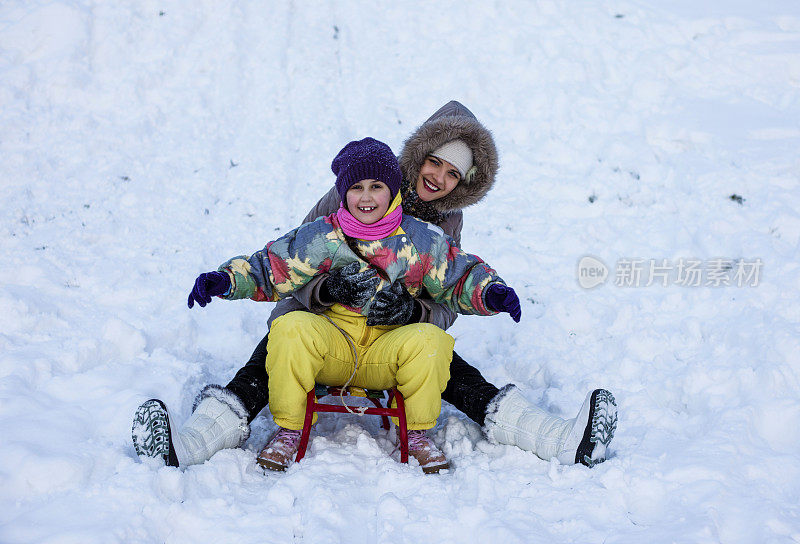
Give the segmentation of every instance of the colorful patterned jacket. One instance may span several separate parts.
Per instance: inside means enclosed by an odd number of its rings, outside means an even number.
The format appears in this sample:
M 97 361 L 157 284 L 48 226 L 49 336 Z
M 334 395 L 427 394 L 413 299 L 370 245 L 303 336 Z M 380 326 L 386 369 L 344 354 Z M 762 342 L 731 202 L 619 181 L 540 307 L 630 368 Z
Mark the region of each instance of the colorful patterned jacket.
M 374 241 L 357 240 L 356 244 L 364 259 L 359 258 L 348 245 L 335 214 L 302 225 L 249 256 L 234 257 L 220 266 L 218 270 L 227 272 L 231 280 L 231 290 L 221 298 L 232 300 L 246 298 L 258 301 L 277 301 L 289 296 L 319 274 L 342 267 L 354 261 L 361 263 L 363 269 L 370 266 L 379 271 L 382 279 L 377 290 L 387 288 L 396 281 L 401 281 L 412 296 L 418 295 L 424 288 L 434 300 L 461 314 L 495 315 L 484 303 L 484 291 L 490 283 L 505 283 L 498 275 L 477 256 L 465 253 L 438 227 L 410 216 L 404 216 L 399 229 L 392 236 Z M 348 308 L 366 317 L 369 309 L 370 301 L 363 308 Z

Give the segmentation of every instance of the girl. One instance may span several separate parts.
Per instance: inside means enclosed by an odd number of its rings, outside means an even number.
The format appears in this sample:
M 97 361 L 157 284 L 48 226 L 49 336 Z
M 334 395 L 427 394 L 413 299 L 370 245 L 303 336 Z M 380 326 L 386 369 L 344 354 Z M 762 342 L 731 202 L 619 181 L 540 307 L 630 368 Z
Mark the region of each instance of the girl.
M 190 308 L 196 300 L 204 306 L 215 295 L 228 299 L 277 300 L 291 295 L 318 275 L 348 266 L 366 269 L 368 265 L 380 273 L 377 291 L 405 289 L 412 296 L 425 291 L 437 302 L 448 306 L 452 311 L 465 314 L 493 315 L 504 310 L 518 322 L 521 314 L 518 296 L 478 257 L 464 253 L 440 230 L 416 218 L 403 216 L 399 191 L 402 177 L 398 161 L 387 145 L 368 137 L 345 146 L 331 163 L 341 204 L 338 212 L 305 224 L 249 257 L 236 257 L 223 264 L 218 272 L 200 275 L 189 298 Z M 306 393 L 317 383 L 332 385 L 350 384 L 371 389 L 386 389 L 396 385 L 405 398 L 410 455 L 416 458 L 427 474 L 450 466 L 445 458 L 424 432 L 434 426 L 440 412 L 441 394 L 447 384 L 454 340 L 444 330 L 426 323 L 371 326 L 367 318 L 372 304 L 381 299 L 377 294 L 356 305 L 335 304 L 322 315 L 294 311 L 274 320 L 266 358 L 272 416 L 280 428 L 259 456 L 259 464 L 273 470 L 284 470 L 296 453 L 304 418 Z
M 492 187 L 498 166 L 497 153 L 492 135 L 464 105 L 452 100 L 437 111 L 411 134 L 406 141 L 399 157 L 403 178 L 402 187 L 404 213 L 436 224 L 459 245 L 463 220 L 462 209 L 480 201 Z M 616 405 L 611 394 L 601 388 L 590 391 L 576 418 L 566 420 L 546 412 L 527 400 L 519 389 L 510 384 L 500 388 L 487 381 L 475 367 L 453 351 L 449 382 L 441 397 L 480 425 L 490 441 L 521 447 L 546 460 L 556 456 L 562 463 L 593 464 L 602 461 L 615 429 Z M 169 428 L 169 412 L 162 402 L 154 399 L 141 404 L 134 419 L 135 432 L 141 433 L 139 456 L 164 458 L 168 465 L 181 467 L 203 462 L 221 449 L 241 446 L 249 436 L 249 424 L 268 403 L 268 375 L 264 369 L 269 333 L 258 344 L 249 360 L 226 386 L 208 385 L 199 394 L 190 418 L 179 428 Z M 348 274 L 341 268 L 333 273 L 320 275 L 289 298 L 281 300 L 274 309 L 268 323 L 292 311 L 324 312 L 334 301 L 348 303 L 354 293 L 369 293 L 371 270 Z M 377 324 L 426 322 L 447 330 L 457 316 L 445 306 L 423 297 L 412 298 L 403 292 L 382 291 L 378 301 L 372 304 L 370 319 Z M 333 187 L 306 216 L 305 222 L 335 212 L 341 199 Z M 467 144 L 470 153 L 443 153 L 443 147 L 457 139 Z M 179 459 L 174 452 L 176 443 L 183 456 Z

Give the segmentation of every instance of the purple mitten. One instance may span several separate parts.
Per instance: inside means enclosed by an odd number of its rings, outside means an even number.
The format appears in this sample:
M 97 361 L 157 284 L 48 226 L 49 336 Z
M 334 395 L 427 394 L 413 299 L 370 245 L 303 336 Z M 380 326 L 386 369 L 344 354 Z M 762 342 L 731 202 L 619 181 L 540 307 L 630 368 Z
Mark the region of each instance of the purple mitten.
M 227 292 L 230 287 L 230 279 L 227 273 L 215 271 L 201 274 L 197 277 L 194 286 L 188 298 L 188 307 L 192 308 L 195 301 L 202 307 L 211 302 L 212 296 L 221 295 Z
M 505 312 L 509 313 L 515 322 L 519 322 L 521 317 L 521 308 L 519 299 L 514 290 L 507 286 L 497 283 L 493 283 L 486 289 L 485 299 L 487 306 L 491 309 L 498 312 Z

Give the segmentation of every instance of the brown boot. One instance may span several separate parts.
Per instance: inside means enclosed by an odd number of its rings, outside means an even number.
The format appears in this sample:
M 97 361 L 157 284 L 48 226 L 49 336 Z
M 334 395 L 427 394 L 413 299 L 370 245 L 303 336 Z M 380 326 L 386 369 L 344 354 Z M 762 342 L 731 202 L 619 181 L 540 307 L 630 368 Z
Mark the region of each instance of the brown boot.
M 257 457 L 257 461 L 263 468 L 275 471 L 284 471 L 293 461 L 298 450 L 301 435 L 301 431 L 280 428 Z
M 409 455 L 414 457 L 419 463 L 424 473 L 428 474 L 437 473 L 441 470 L 451 468 L 444 454 L 438 449 L 425 430 L 408 430 L 408 441 Z

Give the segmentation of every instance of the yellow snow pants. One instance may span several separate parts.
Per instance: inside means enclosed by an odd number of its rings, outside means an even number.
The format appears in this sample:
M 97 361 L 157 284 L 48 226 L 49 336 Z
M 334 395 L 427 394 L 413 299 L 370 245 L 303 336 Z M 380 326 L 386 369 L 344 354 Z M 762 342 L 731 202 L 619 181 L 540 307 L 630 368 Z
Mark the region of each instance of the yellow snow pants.
M 307 394 L 317 383 L 327 385 L 344 385 L 353 372 L 356 362 L 351 345 L 336 325 L 351 337 L 358 361 L 358 366 L 350 385 L 371 389 L 387 389 L 395 386 L 404 395 L 408 430 L 430 429 L 434 426 L 441 410 L 441 395 L 449 379 L 449 369 L 455 340 L 439 327 L 425 323 L 386 327 L 366 325 L 366 318 L 335 304 L 324 316 L 302 311 L 293 311 L 275 320 L 270 330 L 267 348 L 266 367 L 269 377 L 269 406 L 276 424 L 287 429 L 298 430 L 303 428 Z

